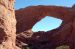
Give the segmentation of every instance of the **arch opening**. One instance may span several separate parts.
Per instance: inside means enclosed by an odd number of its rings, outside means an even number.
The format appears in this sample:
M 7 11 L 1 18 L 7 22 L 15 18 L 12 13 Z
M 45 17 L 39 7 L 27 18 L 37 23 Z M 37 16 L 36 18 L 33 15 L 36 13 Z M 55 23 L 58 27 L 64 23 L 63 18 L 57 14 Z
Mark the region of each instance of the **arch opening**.
M 39 21 L 32 27 L 32 31 L 34 32 L 43 31 L 45 32 L 58 28 L 61 24 L 63 20 L 56 18 L 55 18 L 51 16 L 47 16 L 45 17 Z

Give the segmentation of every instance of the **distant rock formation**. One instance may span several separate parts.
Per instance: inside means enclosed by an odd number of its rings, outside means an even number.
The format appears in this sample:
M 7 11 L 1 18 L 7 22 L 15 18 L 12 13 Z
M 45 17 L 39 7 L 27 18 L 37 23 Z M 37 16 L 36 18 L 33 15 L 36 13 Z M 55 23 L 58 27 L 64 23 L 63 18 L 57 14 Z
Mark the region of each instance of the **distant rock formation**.
M 28 43 L 29 45 L 33 45 L 39 49 L 45 49 L 47 48 L 54 49 L 58 46 L 60 46 L 64 44 L 65 45 L 69 45 L 71 49 L 75 49 L 75 37 L 74 39 L 75 35 L 75 6 L 71 7 L 67 7 L 53 6 L 32 6 L 25 8 L 14 11 L 16 12 L 17 26 L 17 35 L 20 35 L 18 36 L 17 36 L 17 40 L 18 40 L 24 43 Z M 27 34 L 23 32 L 26 31 L 30 29 L 32 29 L 32 28 L 36 22 L 37 22 L 46 16 L 52 16 L 63 20 L 63 22 L 59 28 L 46 32 L 42 32 L 32 33 L 30 34 L 34 34 L 29 38 L 24 37 L 21 33 L 22 32 L 25 34 Z M 39 47 L 40 45 L 40 48 Z

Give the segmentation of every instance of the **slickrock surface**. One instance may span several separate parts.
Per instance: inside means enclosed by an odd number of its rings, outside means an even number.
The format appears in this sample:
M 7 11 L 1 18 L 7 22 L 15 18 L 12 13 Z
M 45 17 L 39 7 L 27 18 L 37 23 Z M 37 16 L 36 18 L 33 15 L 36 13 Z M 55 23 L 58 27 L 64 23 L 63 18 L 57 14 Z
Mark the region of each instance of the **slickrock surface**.
M 72 7 L 67 7 L 53 6 L 32 6 L 25 8 L 14 11 L 16 12 L 17 26 L 17 34 L 19 34 L 19 36 L 17 36 L 17 40 L 18 40 L 24 43 L 28 43 L 29 45 L 33 45 L 35 47 L 39 49 L 45 49 L 49 48 L 53 49 L 57 47 L 58 46 L 65 45 L 69 45 L 71 49 L 75 49 L 75 5 Z M 20 35 L 22 35 L 21 32 L 23 33 L 23 32 L 27 30 L 32 29 L 32 28 L 34 25 L 36 23 L 40 20 L 46 16 L 50 16 L 58 18 L 62 20 L 63 20 L 63 22 L 59 28 L 46 32 L 41 32 L 33 33 L 32 37 L 31 38 L 27 38 L 23 36 Z
M 13 8 L 14 4 L 14 0 L 0 0 L 0 49 L 17 49 L 17 47 L 15 46 L 16 32 L 16 24 L 15 13 L 14 15 L 15 11 L 14 13 L 14 6 Z

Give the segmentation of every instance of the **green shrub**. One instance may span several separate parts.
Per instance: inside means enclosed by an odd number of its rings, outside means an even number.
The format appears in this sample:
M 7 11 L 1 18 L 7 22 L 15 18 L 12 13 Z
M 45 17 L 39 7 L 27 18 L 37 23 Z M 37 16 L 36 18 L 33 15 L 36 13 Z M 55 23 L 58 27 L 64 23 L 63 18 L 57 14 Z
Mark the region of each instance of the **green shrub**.
M 70 49 L 70 47 L 65 45 L 61 45 L 63 46 L 56 47 L 56 49 Z
M 20 49 L 31 49 L 28 47 L 23 47 Z

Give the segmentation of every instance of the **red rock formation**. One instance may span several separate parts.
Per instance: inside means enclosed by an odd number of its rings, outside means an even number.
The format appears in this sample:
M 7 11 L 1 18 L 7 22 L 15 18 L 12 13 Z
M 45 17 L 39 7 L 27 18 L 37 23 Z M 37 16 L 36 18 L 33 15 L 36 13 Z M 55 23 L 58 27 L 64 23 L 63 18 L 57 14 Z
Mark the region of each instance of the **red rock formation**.
M 16 21 L 14 13 L 13 4 L 14 4 L 14 0 L 0 0 L 0 49 L 17 49 L 17 47 L 15 46 L 16 32 Z
M 37 45 L 42 41 L 46 40 L 46 41 L 50 43 L 50 44 L 48 44 L 44 45 L 48 47 L 48 45 L 51 45 L 49 47 L 53 49 L 54 48 L 57 46 L 64 44 L 68 45 L 72 48 L 70 49 L 74 49 L 75 47 L 75 41 L 74 36 L 75 38 L 75 32 L 74 34 L 75 30 L 75 13 L 74 15 L 75 10 L 75 6 L 71 7 L 73 8 L 69 7 L 65 7 L 53 6 L 32 6 L 30 7 L 29 7 L 17 10 L 16 11 L 17 26 L 17 33 L 20 34 L 18 33 L 23 32 L 27 30 L 32 28 L 36 22 L 37 22 L 46 16 L 52 16 L 63 20 L 63 21 L 62 25 L 58 28 L 54 30 L 50 31 L 49 30 L 46 34 L 45 32 L 44 34 L 39 32 L 39 33 L 32 34 L 34 35 L 30 38 L 28 39 L 27 39 L 23 37 L 21 38 L 22 37 L 17 37 L 17 39 L 23 42 L 24 42 L 31 43 L 29 42 L 33 43 L 37 43 Z M 41 36 L 40 38 L 38 37 Z M 35 42 L 32 42 L 33 41 Z
M 62 7 L 52 6 L 31 6 L 33 7 L 28 7 L 23 9 L 17 10 L 16 11 L 17 25 L 17 32 L 21 32 L 29 29 L 32 28 L 35 23 L 46 16 L 52 16 L 58 18 L 59 18 L 65 21 L 65 22 L 72 18 L 72 15 L 71 17 L 69 13 L 71 9 L 69 10 L 70 9 L 66 7 Z M 67 17 L 70 16 L 69 18 Z M 66 18 L 68 19 L 65 19 Z M 18 19 L 19 19 L 19 20 L 18 21 Z M 22 22 L 21 23 L 21 21 L 22 21 Z M 30 22 L 29 23 L 29 21 L 30 21 Z M 18 28 L 18 26 L 19 26 L 19 27 Z M 20 28 L 21 28 L 21 29 L 20 30 Z

